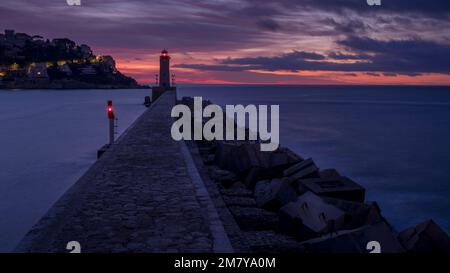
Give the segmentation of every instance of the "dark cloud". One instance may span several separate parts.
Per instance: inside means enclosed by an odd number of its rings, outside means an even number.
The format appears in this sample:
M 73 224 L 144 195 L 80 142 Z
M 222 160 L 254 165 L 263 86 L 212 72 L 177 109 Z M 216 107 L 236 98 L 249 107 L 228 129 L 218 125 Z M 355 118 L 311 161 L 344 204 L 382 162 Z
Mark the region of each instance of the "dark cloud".
M 297 35 L 330 36 L 343 34 L 350 35 L 361 35 L 373 29 L 369 24 L 348 14 L 338 14 L 345 10 L 351 10 L 357 13 L 372 12 L 377 16 L 392 12 L 402 15 L 412 11 L 427 16 L 448 14 L 450 10 L 450 1 L 434 0 L 430 1 L 414 0 L 384 0 L 380 8 L 369 7 L 364 0 L 279 0 L 275 1 L 247 0 L 225 1 L 195 0 L 107 0 L 84 0 L 79 8 L 68 7 L 65 0 L 1 0 L 0 5 L 0 25 L 6 28 L 12 28 L 33 34 L 42 34 L 47 37 L 69 37 L 98 47 L 133 48 L 152 48 L 167 47 L 188 50 L 202 49 L 206 48 L 212 50 L 246 48 L 258 46 L 262 43 L 272 43 L 277 41 L 269 33 L 260 31 L 282 32 L 284 40 Z M 295 22 L 283 23 L 282 19 L 293 12 L 311 12 L 317 13 L 317 17 L 327 18 L 324 20 L 298 17 L 299 27 L 295 28 Z M 407 16 L 395 16 L 395 24 L 408 25 Z M 333 27 L 333 32 L 326 28 L 327 24 Z M 410 18 L 420 19 L 420 15 Z
M 339 60 L 368 60 L 372 57 L 370 55 L 364 54 L 347 54 L 339 52 L 333 52 L 329 54 L 328 53 L 328 57 L 332 59 Z
M 221 61 L 219 66 L 198 67 L 197 69 L 204 69 L 208 70 L 213 68 L 223 70 L 232 65 L 234 69 L 248 70 L 248 65 L 253 69 L 272 71 L 282 70 L 295 71 L 309 70 L 307 71 L 334 71 L 357 72 L 366 72 L 370 75 L 375 76 L 374 72 L 396 73 L 411 76 L 417 76 L 423 73 L 437 73 L 450 74 L 450 45 L 427 41 L 417 40 L 392 40 L 384 41 L 367 38 L 350 37 L 338 43 L 344 46 L 351 52 L 359 53 L 359 55 L 335 53 L 330 54 L 331 58 L 343 60 L 348 56 L 347 60 L 355 60 L 358 55 L 362 59 L 356 62 L 338 63 L 324 60 L 325 56 L 317 53 L 297 51 L 272 57 L 255 57 L 227 59 Z M 367 55 L 368 52 L 373 55 Z
M 364 73 L 369 76 L 379 77 L 382 76 L 378 73 L 370 72 L 366 72 L 368 73 Z
M 346 18 L 343 20 L 339 22 L 332 18 L 328 18 L 323 22 L 326 24 L 333 26 L 335 31 L 338 33 L 342 34 L 351 35 L 360 34 L 364 34 L 368 32 L 369 31 L 373 30 L 370 26 L 364 23 L 363 21 L 351 18 Z
M 179 65 L 174 65 L 174 67 L 179 68 L 183 68 L 199 70 L 208 71 L 246 71 L 254 69 L 259 69 L 259 66 L 250 66 L 252 65 L 240 66 L 220 65 L 216 65 L 196 64 L 177 64 Z
M 285 6 L 290 8 L 299 6 L 331 11 L 337 12 L 335 11 L 351 10 L 359 13 L 364 12 L 383 12 L 387 13 L 390 12 L 413 13 L 431 16 L 448 16 L 450 13 L 450 1 L 446 0 L 381 0 L 381 6 L 369 6 L 365 0 L 289 0 L 280 0 L 279 2 Z
M 263 67 L 268 68 L 265 70 L 281 70 L 276 67 L 282 67 L 288 70 L 299 70 L 295 68 L 298 64 L 307 62 L 307 60 L 324 60 L 325 56 L 317 53 L 311 52 L 297 51 L 293 51 L 293 52 L 280 55 L 281 56 L 269 57 L 260 57 L 238 58 L 234 59 L 228 58 L 219 62 L 224 65 L 233 65 L 252 66 L 252 68 L 259 68 Z
M 356 37 L 354 36 L 338 42 L 340 44 L 346 47 L 350 50 L 365 53 L 369 52 L 375 55 L 371 58 L 371 62 L 368 66 L 379 70 L 376 71 L 399 72 L 421 72 L 450 73 L 450 44 L 442 44 L 435 42 L 416 39 L 412 40 L 391 40 L 385 41 L 377 40 L 365 37 Z
M 355 73 L 344 73 L 344 76 L 356 77 L 359 76 Z
M 411 77 L 415 77 L 423 75 L 420 73 L 404 73 L 403 75 L 404 75 Z
M 385 76 L 390 77 L 394 77 L 399 76 L 395 73 L 392 73 L 386 72 L 382 74 Z
M 261 29 L 266 30 L 273 31 L 277 31 L 281 29 L 281 26 L 275 21 L 271 19 L 262 19 L 257 22 L 257 24 Z
M 228 16 L 236 9 L 229 5 L 212 1 L 168 0 L 154 0 L 150 1 L 130 0 L 111 0 L 107 1 L 99 0 L 82 1 L 82 7 L 69 7 L 64 0 L 57 1 L 53 0 L 1 0 L 0 5 L 0 25 L 4 28 L 9 28 L 32 34 L 41 34 L 47 38 L 68 37 L 79 42 L 86 43 L 94 47 L 142 49 L 152 49 L 166 47 L 180 51 L 221 50 L 226 49 L 230 50 L 255 46 L 263 40 L 264 36 L 261 32 L 261 24 L 267 28 L 277 29 L 277 25 L 268 23 L 273 19 L 268 18 L 258 25 L 255 20 L 241 20 L 242 15 Z

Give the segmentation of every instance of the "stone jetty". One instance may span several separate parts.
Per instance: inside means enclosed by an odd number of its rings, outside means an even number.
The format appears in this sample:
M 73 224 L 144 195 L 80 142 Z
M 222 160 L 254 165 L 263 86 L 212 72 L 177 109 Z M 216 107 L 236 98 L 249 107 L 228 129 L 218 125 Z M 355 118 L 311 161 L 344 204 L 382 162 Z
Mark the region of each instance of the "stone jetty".
M 172 140 L 170 133 L 170 128 L 173 121 L 170 115 L 170 110 L 176 102 L 176 93 L 171 91 L 161 96 L 89 170 L 50 210 L 32 229 L 18 245 L 16 252 L 69 252 L 66 248 L 68 242 L 75 241 L 81 245 L 81 252 L 234 252 L 218 213 L 198 173 L 185 143 Z
M 81 252 L 189 252 L 202 253 L 207 252 L 294 253 L 357 253 L 450 252 L 450 238 L 437 224 L 430 220 L 400 232 L 396 231 L 383 216 L 376 202 L 366 202 L 365 197 L 366 190 L 357 183 L 333 169 L 321 170 L 311 158 L 306 159 L 283 147 L 271 152 L 260 152 L 258 143 L 253 141 L 173 141 L 170 130 L 173 120 L 170 116 L 171 109 L 177 103 L 193 106 L 193 98 L 185 98 L 177 102 L 175 91 L 165 91 L 147 110 L 99 160 L 74 185 L 27 234 L 16 249 L 17 252 L 69 252 L 67 244 L 74 241 L 81 245 Z

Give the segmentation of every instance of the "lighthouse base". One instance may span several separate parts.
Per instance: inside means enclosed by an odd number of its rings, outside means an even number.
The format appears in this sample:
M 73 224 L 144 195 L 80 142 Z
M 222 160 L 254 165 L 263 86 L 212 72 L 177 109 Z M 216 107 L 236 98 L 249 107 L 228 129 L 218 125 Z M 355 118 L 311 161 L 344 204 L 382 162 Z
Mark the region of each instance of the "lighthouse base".
M 163 94 L 164 92 L 169 91 L 176 91 L 176 87 L 152 87 L 152 102 L 153 102 Z

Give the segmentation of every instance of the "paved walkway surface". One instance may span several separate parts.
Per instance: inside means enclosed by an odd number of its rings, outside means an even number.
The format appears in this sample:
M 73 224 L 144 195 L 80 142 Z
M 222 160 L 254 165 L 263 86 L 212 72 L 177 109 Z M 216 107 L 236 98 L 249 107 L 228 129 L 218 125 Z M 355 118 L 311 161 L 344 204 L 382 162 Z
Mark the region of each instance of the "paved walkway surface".
M 233 252 L 226 233 L 209 195 L 184 143 L 173 141 L 170 134 L 170 128 L 173 122 L 170 113 L 176 97 L 175 92 L 167 92 L 154 103 L 135 123 L 124 135 L 115 146 L 104 154 L 88 171 L 51 209 L 33 228 L 25 237 L 15 251 L 20 252 L 70 252 L 66 248 L 68 242 L 75 241 L 80 243 L 82 252 Z

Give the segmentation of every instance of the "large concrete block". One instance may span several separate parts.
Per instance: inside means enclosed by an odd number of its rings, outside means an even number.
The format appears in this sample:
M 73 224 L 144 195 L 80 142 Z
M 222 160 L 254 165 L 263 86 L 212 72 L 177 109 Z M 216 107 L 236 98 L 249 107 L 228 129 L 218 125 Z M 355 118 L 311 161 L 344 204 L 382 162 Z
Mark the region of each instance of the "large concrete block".
M 450 253 L 450 239 L 446 232 L 441 229 L 433 220 L 429 220 L 414 227 L 409 228 L 401 232 L 398 237 L 399 240 L 403 246 L 408 252 L 421 253 Z
M 288 178 L 288 181 L 291 182 L 297 181 L 300 179 L 312 177 L 317 177 L 318 175 L 318 171 L 319 169 L 314 165 L 312 165 L 296 173 Z
M 368 246 L 369 242 L 374 242 L 379 243 L 381 253 L 401 253 L 405 251 L 394 235 L 392 230 L 384 221 L 375 225 L 369 226 L 365 226 L 359 229 L 343 231 L 336 235 L 332 236 L 328 235 L 307 241 L 302 244 L 308 252 L 315 253 L 369 253 L 375 249 Z
M 286 234 L 292 235 L 301 240 L 305 240 L 319 236 L 328 233 L 332 233 L 341 228 L 344 224 L 345 216 L 345 212 L 325 202 L 318 196 L 310 192 L 307 192 L 302 195 L 294 202 L 289 203 L 281 208 L 279 215 L 279 231 Z
M 278 216 L 276 213 L 272 212 L 259 208 L 241 207 L 237 207 L 233 206 L 228 208 L 229 209 L 239 226 L 243 230 L 275 230 L 277 226 L 278 220 Z
M 298 190 L 300 192 L 305 191 L 310 191 L 318 195 L 323 196 L 356 202 L 364 202 L 365 196 L 365 189 L 361 186 L 346 177 L 340 176 L 342 177 L 318 178 L 302 179 L 297 182 L 299 183 Z
M 309 178 L 314 178 L 319 177 L 319 169 L 315 164 L 312 159 L 308 159 L 296 164 L 285 170 L 284 169 L 283 175 L 284 177 L 288 177 L 288 181 L 291 183 L 300 179 Z
M 301 170 L 311 165 L 314 165 L 314 163 L 312 159 L 310 158 L 305 160 L 304 160 L 290 167 L 283 171 L 283 176 L 287 177 L 292 175 Z
M 326 178 L 337 177 L 341 176 L 337 170 L 333 168 L 331 169 L 326 169 L 319 172 L 320 179 L 321 178 Z
M 237 180 L 236 175 L 229 171 L 216 168 L 211 168 L 211 175 L 214 180 L 221 184 L 225 187 L 229 187 L 234 184 Z
M 254 198 L 253 197 L 239 196 L 231 196 L 224 195 L 222 198 L 224 202 L 227 206 L 246 207 L 255 207 L 257 206 Z
M 261 181 L 256 184 L 255 189 L 255 193 L 256 203 L 259 207 L 274 211 L 277 210 L 284 205 L 297 199 L 297 194 L 295 190 L 291 185 L 286 179 L 272 179 L 274 180 Z
M 252 167 L 248 172 L 247 174 L 243 180 L 246 187 L 253 190 L 257 182 L 265 179 L 269 179 L 272 177 L 265 175 L 265 169 L 260 167 Z
M 371 203 L 367 204 L 326 197 L 321 197 L 325 202 L 338 208 L 342 210 L 346 213 L 344 225 L 341 229 L 355 229 L 367 225 L 374 225 L 381 222 L 387 222 L 381 214 L 381 210 L 376 202 Z
M 241 176 L 246 176 L 249 171 L 253 168 L 258 168 L 262 170 L 266 170 L 266 173 L 278 176 L 282 176 L 283 170 L 296 163 L 302 160 L 299 156 L 285 148 L 279 148 L 278 150 L 271 152 L 264 152 L 260 151 L 260 144 L 228 142 L 220 142 L 217 146 L 215 159 L 215 163 L 221 168 L 231 171 Z

